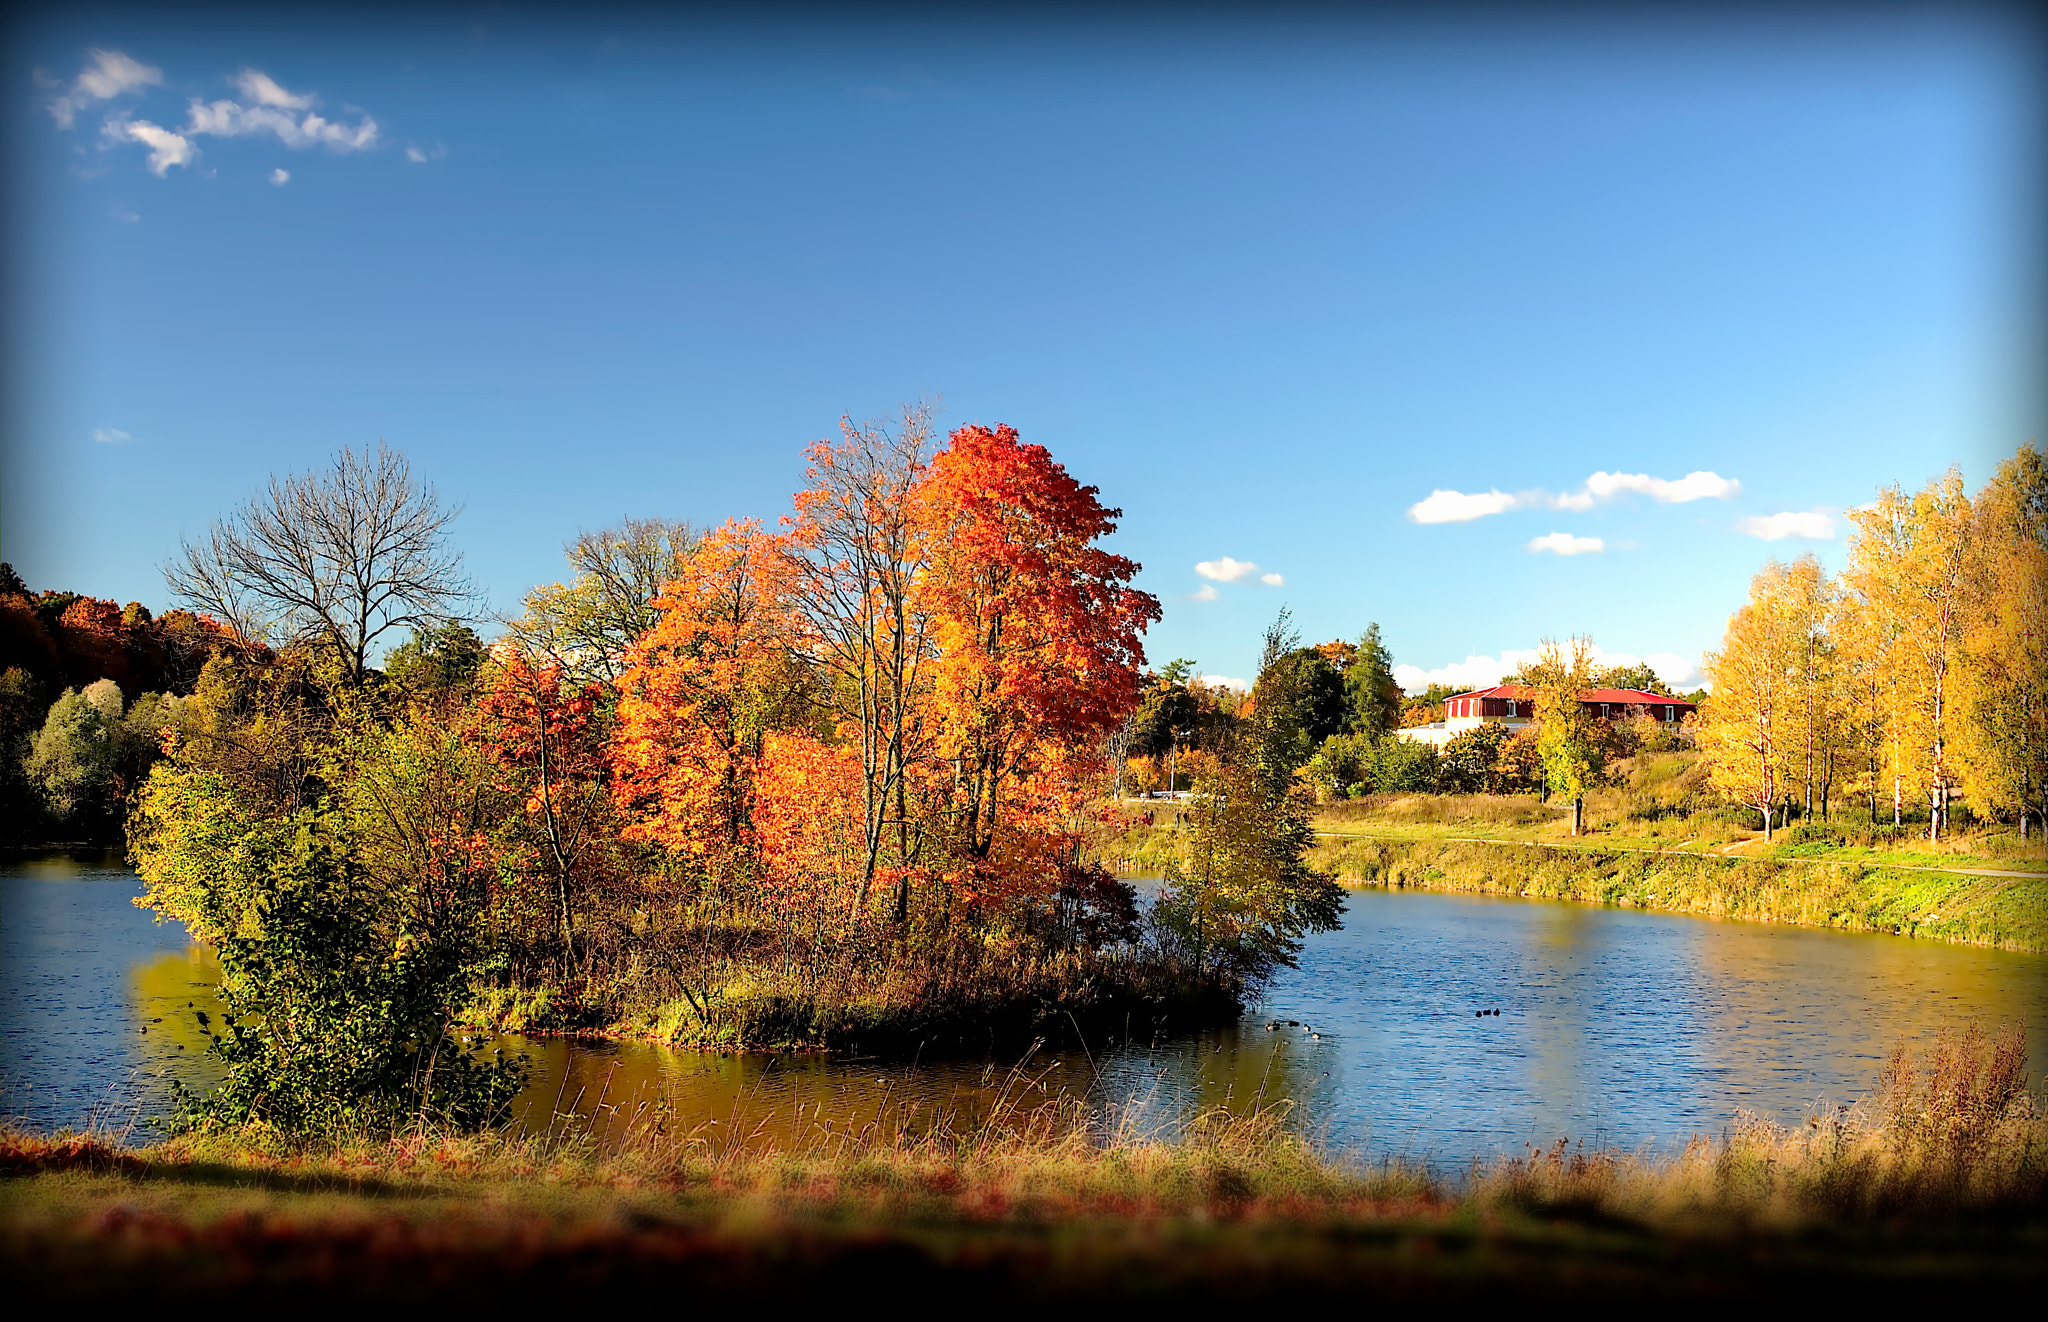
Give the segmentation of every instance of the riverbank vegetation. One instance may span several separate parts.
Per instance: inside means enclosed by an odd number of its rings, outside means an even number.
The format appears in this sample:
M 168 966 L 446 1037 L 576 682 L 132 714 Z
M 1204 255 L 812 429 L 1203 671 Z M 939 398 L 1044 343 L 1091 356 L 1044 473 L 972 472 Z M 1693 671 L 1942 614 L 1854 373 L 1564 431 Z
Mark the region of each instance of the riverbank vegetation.
M 1315 843 L 1306 860 L 1350 886 L 1396 886 L 1574 901 L 1911 936 L 2026 951 L 2048 951 L 2048 872 L 2038 838 L 2022 841 L 2013 828 L 1985 824 L 1930 842 L 1917 828 L 1811 823 L 1764 840 L 1753 819 L 1715 794 L 1698 751 L 1645 753 L 1608 764 L 1607 783 L 1586 793 L 1582 830 L 1574 835 L 1569 811 L 1528 794 L 1384 794 L 1325 803 L 1311 817 Z M 1192 841 L 1174 804 L 1132 800 L 1124 806 L 1121 828 L 1104 830 L 1095 847 L 1100 856 L 1126 872 L 1153 876 L 1186 862 Z
M 1810 553 L 1786 565 L 1772 561 L 1753 579 L 1749 599 L 1730 620 L 1722 646 L 1702 663 L 1715 691 L 1700 713 L 1696 734 L 1716 790 L 1753 810 L 1767 840 L 1787 820 L 1828 821 L 1834 800 L 1855 799 L 1867 824 L 1904 825 L 1909 800 L 1922 805 L 1928 840 L 1939 841 L 1962 817 L 2011 823 L 2022 840 L 2039 835 L 2048 805 L 2048 460 L 2030 444 L 2008 459 L 1973 499 L 1954 470 L 1916 494 L 1886 487 L 1871 505 L 1847 513 L 1856 526 L 1844 571 L 1831 579 Z
M 1335 882 L 1302 864 L 1309 798 L 1293 779 L 1288 728 L 1258 717 L 1236 721 L 1211 750 L 1212 804 L 1199 858 L 1151 906 L 1085 851 L 1114 771 L 1105 752 L 1138 704 L 1153 598 L 1129 586 L 1139 566 L 1101 548 L 1119 513 L 1009 428 L 964 427 L 941 439 L 917 408 L 890 425 L 854 426 L 815 448 L 782 530 L 737 520 L 711 531 L 641 520 L 576 540 L 568 580 L 538 589 L 488 646 L 462 619 L 476 604 L 449 536 L 454 515 L 396 452 L 342 453 L 326 471 L 280 478 L 181 552 L 165 571 L 174 593 L 221 639 L 182 694 L 152 702 L 135 738 L 117 684 L 64 696 L 94 757 L 140 743 L 129 772 L 99 779 L 104 800 L 126 805 L 126 838 L 152 908 L 213 948 L 222 968 L 220 1024 L 199 1018 L 227 1082 L 183 1106 L 184 1126 L 266 1124 L 297 1133 L 415 1123 L 478 1125 L 517 1083 L 515 1070 L 469 1044 L 463 1028 L 643 1034 L 682 1044 L 903 1052 L 1018 1044 L 1051 1034 L 1156 1033 L 1224 1018 L 1342 909 Z
M 1004 1110 L 969 1132 L 900 1115 L 809 1117 L 805 1139 L 768 1143 L 745 1123 L 675 1134 L 646 1119 L 620 1147 L 601 1150 L 578 1138 L 412 1129 L 391 1138 L 291 1139 L 269 1129 L 197 1133 L 136 1151 L 92 1136 L 0 1134 L 0 1247 L 10 1278 L 27 1296 L 238 1295 L 311 1287 L 370 1297 L 551 1298 L 596 1287 L 690 1288 L 692 1296 L 813 1297 L 871 1284 L 935 1288 L 1005 1307 L 1067 1296 L 1317 1295 L 1383 1287 L 1413 1294 L 1588 1293 L 1842 1298 L 2037 1288 L 2048 1265 L 2048 1113 L 2030 1090 L 2021 1032 L 1968 1029 L 1914 1051 L 1895 1047 L 1871 1095 L 1852 1107 L 1819 1108 L 1799 1127 L 1748 1115 L 1670 1155 L 1591 1150 L 1565 1136 L 1456 1171 L 1423 1160 L 1332 1152 L 1288 1125 L 1285 1106 L 1190 1116 L 1160 1133 L 1062 1101 Z

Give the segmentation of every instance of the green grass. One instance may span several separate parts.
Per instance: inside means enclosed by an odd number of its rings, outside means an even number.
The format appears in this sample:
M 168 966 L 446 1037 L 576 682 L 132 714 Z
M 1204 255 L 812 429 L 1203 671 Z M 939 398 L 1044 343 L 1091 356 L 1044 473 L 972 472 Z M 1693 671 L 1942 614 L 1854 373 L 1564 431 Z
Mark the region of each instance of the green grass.
M 1888 932 L 2025 951 L 2048 951 L 2048 847 L 2037 830 L 2025 843 L 2010 828 L 1976 827 L 1933 845 L 1910 832 L 1898 839 L 1886 824 L 1856 827 L 1840 803 L 1835 822 L 1782 832 L 1767 846 L 1751 815 L 1714 798 L 1696 754 L 1661 752 L 1613 765 L 1613 783 L 1587 795 L 1584 833 L 1574 838 L 1566 805 L 1544 805 L 1533 795 L 1378 795 L 1326 804 L 1314 818 L 1320 841 L 1310 860 L 1351 885 L 1391 885 L 1619 905 L 1860 931 Z M 1182 846 L 1167 805 L 1152 805 L 1158 824 L 1107 831 L 1096 846 L 1099 857 L 1130 871 L 1157 874 Z M 2019 877 L 1981 877 L 1932 869 L 1960 868 L 2039 874 Z M 1143 807 L 1125 804 L 1125 822 Z
M 1381 885 L 1574 901 L 1855 931 L 1886 932 L 2032 952 L 2048 951 L 2048 879 L 1996 878 L 1799 861 L 1628 852 L 1594 847 L 1562 849 L 1522 843 L 1326 839 L 1311 853 L 1311 862 L 1352 885 Z
M 2048 1119 L 2025 1091 L 2025 1057 L 2016 1031 L 1946 1037 L 1918 1057 L 1897 1050 L 1871 1099 L 1790 1130 L 1746 1115 L 1670 1157 L 1587 1151 L 1566 1142 L 1458 1171 L 1324 1150 L 1288 1127 L 1284 1108 L 1193 1116 L 1171 1133 L 1142 1133 L 1063 1101 L 1002 1113 L 971 1132 L 901 1126 L 888 1117 L 834 1126 L 812 1115 L 807 1139 L 777 1143 L 663 1130 L 658 1111 L 635 1117 L 634 1140 L 611 1152 L 572 1140 L 436 1135 L 307 1143 L 249 1130 L 195 1136 L 132 1152 L 96 1139 L 0 1133 L 0 1262 L 20 1299 L 249 1297 L 316 1289 L 359 1298 L 536 1304 L 643 1287 L 692 1305 L 922 1294 L 1002 1311 L 1100 1295 L 1197 1303 L 1238 1296 L 1505 1295 L 1784 1297 L 1811 1290 L 1833 1301 L 2041 1283 L 2048 1275 Z

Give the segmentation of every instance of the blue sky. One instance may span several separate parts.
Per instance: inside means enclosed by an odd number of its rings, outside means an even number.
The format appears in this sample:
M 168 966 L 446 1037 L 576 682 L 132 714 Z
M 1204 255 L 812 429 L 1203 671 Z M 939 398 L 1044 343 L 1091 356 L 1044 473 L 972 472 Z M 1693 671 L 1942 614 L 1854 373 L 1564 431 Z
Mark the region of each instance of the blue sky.
M 1839 565 L 1846 508 L 1959 463 L 1972 485 L 2040 426 L 2030 37 L 1999 10 L 1755 11 L 1742 18 L 1452 10 L 1438 17 L 1124 13 L 1062 19 L 774 11 L 756 19 L 540 16 L 430 8 L 368 20 L 184 21 L 89 9 L 16 28 L 7 47 L 8 379 L 0 548 L 31 583 L 161 604 L 160 562 L 268 475 L 384 438 L 464 507 L 458 541 L 496 609 L 560 574 L 562 542 L 625 515 L 774 518 L 802 477 L 801 449 L 836 424 L 936 396 L 945 422 L 1010 422 L 1125 511 L 1117 543 L 1166 607 L 1148 650 L 1247 677 L 1263 626 L 1285 602 L 1309 640 L 1353 635 L 1376 619 L 1402 665 L 1472 683 L 1543 636 L 1580 633 L 1688 679 L 1765 557 L 1811 550 Z

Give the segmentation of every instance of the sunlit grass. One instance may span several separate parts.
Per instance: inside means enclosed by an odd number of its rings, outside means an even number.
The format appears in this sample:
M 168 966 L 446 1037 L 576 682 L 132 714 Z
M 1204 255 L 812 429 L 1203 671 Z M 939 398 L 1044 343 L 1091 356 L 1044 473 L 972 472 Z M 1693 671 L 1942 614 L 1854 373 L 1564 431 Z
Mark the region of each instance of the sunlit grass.
M 1459 1169 L 1330 1149 L 1299 1133 L 1285 1105 L 1140 1123 L 1138 1109 L 1092 1110 L 1064 1098 L 1043 1102 L 1020 1071 L 1008 1103 L 971 1128 L 891 1114 L 674 1129 L 654 1106 L 630 1118 L 626 1139 L 600 1148 L 574 1126 L 529 1135 L 416 1133 L 307 1142 L 260 1130 L 214 1131 L 132 1151 L 101 1135 L 0 1134 L 0 1243 L 10 1268 L 61 1292 L 90 1292 L 114 1280 L 152 1289 L 309 1283 L 349 1263 L 351 1288 L 375 1290 L 566 1269 L 598 1282 L 663 1264 L 663 1270 L 796 1271 L 822 1290 L 845 1284 L 841 1269 L 884 1244 L 897 1246 L 900 1284 L 956 1276 L 967 1259 L 1038 1291 L 1192 1287 L 1251 1271 L 1272 1282 L 1321 1285 L 1415 1279 L 1417 1252 L 1450 1254 L 1426 1268 L 1468 1278 L 1661 1290 L 1658 1263 L 1734 1253 L 1751 1266 L 1790 1251 L 1808 1270 L 1893 1271 L 1888 1255 L 1908 1247 L 1929 1272 L 1960 1242 L 2018 1272 L 2039 1272 L 2048 1179 L 2048 1118 L 2028 1088 L 2022 1034 L 1970 1029 L 1892 1056 L 1871 1097 L 1790 1128 L 1749 1115 L 1671 1155 L 1587 1150 L 1567 1140 Z

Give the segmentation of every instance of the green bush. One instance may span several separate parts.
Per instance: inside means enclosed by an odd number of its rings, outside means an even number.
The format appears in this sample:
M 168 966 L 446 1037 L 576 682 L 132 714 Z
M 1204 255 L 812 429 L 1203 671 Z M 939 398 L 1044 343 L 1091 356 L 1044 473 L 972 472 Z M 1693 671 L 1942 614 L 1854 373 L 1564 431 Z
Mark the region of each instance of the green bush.
M 136 817 L 134 853 L 149 889 L 143 902 L 182 921 L 216 950 L 223 974 L 217 993 L 227 1009 L 217 1029 L 203 1010 L 194 1014 L 226 1070 L 226 1079 L 206 1097 L 182 1094 L 176 1124 L 181 1129 L 260 1123 L 291 1133 L 395 1129 L 411 1123 L 473 1128 L 494 1122 L 523 1081 L 518 1066 L 471 1054 L 451 1032 L 474 979 L 476 920 L 486 880 L 469 860 L 444 850 L 443 867 L 399 885 L 366 869 L 349 815 L 335 809 L 302 810 L 280 820 L 253 814 L 221 776 L 163 765 L 152 772 Z

